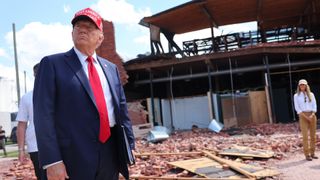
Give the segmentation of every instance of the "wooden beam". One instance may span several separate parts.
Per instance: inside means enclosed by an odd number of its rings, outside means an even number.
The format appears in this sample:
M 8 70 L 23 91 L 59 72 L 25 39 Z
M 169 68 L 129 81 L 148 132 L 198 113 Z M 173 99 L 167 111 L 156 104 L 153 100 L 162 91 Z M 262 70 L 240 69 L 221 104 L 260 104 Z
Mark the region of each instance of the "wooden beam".
M 203 4 L 200 6 L 202 10 L 208 18 L 211 24 L 210 25 L 211 27 L 215 27 L 218 28 L 218 24 L 217 23 L 208 9 L 205 4 Z
M 305 16 L 308 11 L 309 8 L 311 8 L 312 2 L 312 0 L 305 0 L 305 5 L 303 9 L 303 11 L 300 16 L 299 21 L 299 25 L 302 25 L 303 21 L 303 17 Z
M 247 178 L 252 179 L 256 179 L 256 176 L 253 174 L 237 166 L 230 163 L 224 159 L 214 155 L 207 151 L 203 151 L 204 154 L 210 158 L 216 161 L 221 164 L 225 164 L 229 166 L 232 169 L 239 172 L 240 173 L 246 176 Z
M 140 175 L 136 176 L 130 176 L 130 178 L 128 179 L 135 180 L 145 179 L 150 180 L 231 180 L 230 178 L 203 178 L 187 177 L 165 177 L 149 176 L 145 176 Z M 250 180 L 251 179 L 245 178 L 232 178 L 232 180 Z M 124 180 L 124 178 L 119 178 L 122 180 Z
M 185 155 L 183 156 L 190 155 L 200 155 L 204 153 L 200 152 L 179 152 L 177 153 L 136 153 L 133 155 L 137 157 L 146 156 L 164 156 L 179 155 Z
M 162 29 L 163 30 L 161 30 L 164 35 L 165 36 L 169 43 L 169 48 L 171 47 L 172 49 L 173 47 L 177 49 L 175 50 L 183 57 L 185 56 L 179 46 L 175 43 L 174 39 L 174 35 L 176 35 L 172 32 Z M 170 51 L 171 53 L 171 49 L 169 49 L 169 53 Z
M 257 13 L 256 11 L 257 15 L 257 20 L 259 24 L 262 18 L 260 17 L 262 16 L 261 13 L 263 4 L 262 1 L 264 0 L 257 0 Z
M 263 27 L 262 8 L 263 3 L 261 2 L 264 0 L 257 0 L 257 20 L 258 32 L 260 33 L 261 39 L 262 42 L 266 42 L 265 31 Z

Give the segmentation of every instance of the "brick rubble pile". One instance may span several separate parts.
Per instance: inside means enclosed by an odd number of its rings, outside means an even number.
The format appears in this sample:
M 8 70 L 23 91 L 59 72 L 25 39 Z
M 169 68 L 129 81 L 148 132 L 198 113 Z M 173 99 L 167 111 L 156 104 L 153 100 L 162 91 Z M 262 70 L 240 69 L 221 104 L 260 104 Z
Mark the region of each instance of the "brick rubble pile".
M 270 161 L 279 161 L 295 153 L 302 153 L 302 143 L 301 136 L 296 123 L 291 124 L 269 124 L 255 125 L 225 130 L 219 133 L 212 132 L 206 129 L 201 129 L 195 128 L 188 131 L 179 131 L 173 132 L 167 140 L 157 143 L 150 143 L 143 139 L 137 139 L 136 144 L 136 153 L 169 153 L 192 152 L 199 152 L 202 150 L 218 151 L 232 147 L 234 145 L 244 146 L 264 150 L 270 150 L 274 152 L 276 156 Z M 182 155 L 160 156 L 144 156 L 136 158 L 136 165 L 130 167 L 130 174 L 136 176 L 157 176 L 184 177 L 193 176 L 195 175 L 185 170 L 177 169 L 166 163 L 181 160 L 185 160 L 199 157 L 202 155 L 189 154 L 191 155 L 186 154 Z M 30 160 L 25 164 L 20 164 L 17 160 L 13 160 L 4 168 L 0 168 L 0 176 L 6 180 L 17 179 L 31 180 L 35 178 L 32 165 Z M 245 163 L 257 163 L 261 166 L 267 166 L 270 160 L 240 160 Z M 320 148 L 320 142 L 318 137 L 317 140 L 317 148 Z M 239 161 L 239 157 L 235 160 Z

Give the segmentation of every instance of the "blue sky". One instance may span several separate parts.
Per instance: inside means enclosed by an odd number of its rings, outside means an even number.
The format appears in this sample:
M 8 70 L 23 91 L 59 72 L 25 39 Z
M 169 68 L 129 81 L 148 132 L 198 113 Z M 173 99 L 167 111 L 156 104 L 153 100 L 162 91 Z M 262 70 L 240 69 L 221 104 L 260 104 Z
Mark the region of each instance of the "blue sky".
M 8 1 L 3 1 L 0 7 L 0 76 L 15 79 L 14 58 L 12 30 L 12 23 L 15 23 L 20 76 L 20 85 L 24 84 L 23 71 L 27 71 L 27 90 L 31 90 L 33 85 L 32 69 L 33 65 L 40 61 L 43 56 L 55 53 L 67 51 L 72 47 L 71 35 L 72 27 L 70 22 L 75 12 L 86 7 L 90 7 L 100 13 L 104 19 L 114 22 L 116 37 L 116 45 L 117 51 L 125 61 L 134 58 L 138 54 L 150 51 L 149 42 L 149 29 L 137 24 L 143 17 L 152 15 L 162 11 L 184 3 L 190 0 L 67 0 L 56 0 L 52 1 L 36 0 L 22 1 L 24 0 L 10 0 Z M 179 36 L 175 40 L 179 45 L 184 40 L 194 39 L 194 37 L 201 38 L 210 37 L 210 31 L 205 30 L 202 32 L 196 32 Z M 230 33 L 235 29 L 245 31 L 253 27 L 250 25 L 243 25 L 237 28 L 231 27 L 226 27 L 224 33 Z

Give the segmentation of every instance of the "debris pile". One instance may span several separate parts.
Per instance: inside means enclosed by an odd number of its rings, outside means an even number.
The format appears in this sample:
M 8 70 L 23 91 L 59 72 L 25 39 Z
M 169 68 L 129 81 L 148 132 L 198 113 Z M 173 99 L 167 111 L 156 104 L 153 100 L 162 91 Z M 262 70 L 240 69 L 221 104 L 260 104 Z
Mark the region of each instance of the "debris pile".
M 34 168 L 32 164 L 31 160 L 27 159 L 26 160 L 23 164 L 21 163 L 16 159 L 14 160 L 12 160 L 9 164 L 8 163 L 6 168 L 3 168 L 4 172 L 2 172 L 1 171 L 0 176 L 3 177 L 3 180 L 37 180 L 37 179 L 34 173 Z
M 186 177 L 190 177 L 197 178 L 201 176 L 173 165 L 173 162 L 188 160 L 194 160 L 206 157 L 202 152 L 207 151 L 221 158 L 235 162 L 267 168 L 274 163 L 287 157 L 297 152 L 302 153 L 302 142 L 297 122 L 292 124 L 269 124 L 255 125 L 238 128 L 223 129 L 220 133 L 216 133 L 207 129 L 194 128 L 187 131 L 176 131 L 172 133 L 168 139 L 157 143 L 151 143 L 144 139 L 138 138 L 136 142 L 136 164 L 130 167 L 130 173 L 132 177 L 145 177 L 145 179 L 151 176 L 156 177 L 169 177 L 173 178 Z M 7 168 L 1 168 L 0 175 L 4 180 L 23 179 L 29 180 L 36 179 L 33 170 L 32 164 L 30 160 L 25 164 L 20 164 L 17 160 L 13 160 L 8 163 Z M 268 152 L 273 155 L 271 159 L 262 158 L 256 159 L 258 156 L 251 156 L 255 158 L 247 158 L 242 154 L 244 149 L 248 150 L 249 154 L 255 154 L 257 149 L 263 152 Z M 225 164 L 221 164 L 222 169 L 228 170 L 230 167 Z M 225 153 L 239 153 L 239 156 L 233 156 Z M 320 149 L 320 139 L 317 137 L 317 145 Z M 194 172 L 198 173 L 207 169 L 199 169 Z M 233 149 L 236 147 L 237 152 Z
M 175 132 L 171 134 L 170 138 L 160 143 L 150 143 L 142 139 L 137 140 L 136 145 L 136 153 L 141 155 L 136 157 L 136 165 L 131 167 L 130 171 L 133 176 L 154 176 L 189 177 L 194 175 L 182 170 L 173 169 L 174 167 L 168 163 L 171 162 L 192 159 L 201 157 L 201 154 L 194 153 L 206 150 L 212 151 L 217 153 L 224 150 L 232 148 L 234 145 L 263 150 L 273 151 L 275 160 L 280 160 L 287 157 L 290 153 L 294 153 L 302 150 L 302 142 L 297 123 L 291 124 L 265 124 L 248 126 L 240 128 L 227 129 L 217 133 L 204 129 L 193 128 L 193 131 L 185 131 Z M 266 161 L 240 160 L 245 163 L 258 163 L 259 165 L 266 166 Z M 148 153 L 162 153 L 165 155 L 148 155 Z

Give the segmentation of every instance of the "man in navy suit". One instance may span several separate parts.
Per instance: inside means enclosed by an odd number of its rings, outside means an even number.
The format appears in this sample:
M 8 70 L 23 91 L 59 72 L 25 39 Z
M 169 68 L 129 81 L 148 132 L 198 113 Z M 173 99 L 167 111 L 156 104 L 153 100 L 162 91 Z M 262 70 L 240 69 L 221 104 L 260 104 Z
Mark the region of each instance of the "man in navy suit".
M 33 102 L 34 100 L 34 120 L 37 140 L 39 151 L 39 157 L 40 165 L 47 170 L 47 174 L 48 180 L 62 180 L 66 179 L 79 180 L 118 180 L 119 176 L 119 171 L 127 180 L 129 177 L 124 140 L 124 135 L 126 134 L 131 149 L 134 149 L 134 139 L 131 122 L 128 117 L 126 102 L 118 71 L 116 66 L 107 60 L 96 55 L 95 50 L 100 45 L 104 38 L 101 16 L 91 9 L 87 8 L 76 13 L 72 21 L 73 28 L 72 35 L 74 46 L 71 50 L 67 52 L 44 57 L 41 61 L 38 73 L 35 80 Z

